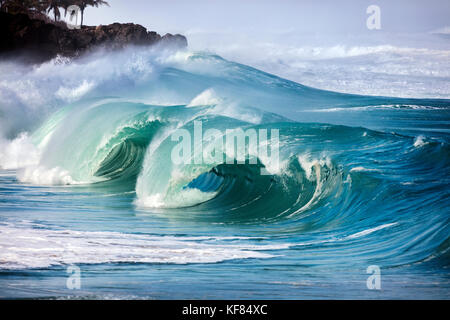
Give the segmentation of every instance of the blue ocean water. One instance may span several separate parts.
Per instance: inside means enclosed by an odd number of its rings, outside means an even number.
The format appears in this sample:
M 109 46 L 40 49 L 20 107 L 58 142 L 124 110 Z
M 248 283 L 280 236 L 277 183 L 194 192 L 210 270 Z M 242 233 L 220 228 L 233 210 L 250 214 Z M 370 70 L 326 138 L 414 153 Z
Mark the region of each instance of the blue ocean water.
M 425 298 L 448 299 L 450 295 L 449 266 L 450 100 L 395 98 L 343 94 L 311 88 L 208 53 L 174 52 L 131 49 L 118 53 L 101 53 L 76 61 L 51 61 L 21 76 L 12 73 L 2 86 L 0 175 L 0 298 L 190 299 L 194 298 L 243 299 L 352 299 Z M 176 142 L 170 136 L 181 128 L 194 135 L 194 123 L 202 122 L 203 130 L 262 129 L 279 131 L 279 167 L 269 159 L 259 158 L 256 164 L 226 163 L 218 160 L 205 164 L 174 164 L 171 157 Z M 381 269 L 381 290 L 369 290 L 367 268 L 374 265 Z M 81 289 L 69 289 L 67 266 L 78 266 L 81 272 Z M 261 168 L 265 168 L 270 174 L 261 176 Z M 2 68 L 19 69 L 16 65 Z

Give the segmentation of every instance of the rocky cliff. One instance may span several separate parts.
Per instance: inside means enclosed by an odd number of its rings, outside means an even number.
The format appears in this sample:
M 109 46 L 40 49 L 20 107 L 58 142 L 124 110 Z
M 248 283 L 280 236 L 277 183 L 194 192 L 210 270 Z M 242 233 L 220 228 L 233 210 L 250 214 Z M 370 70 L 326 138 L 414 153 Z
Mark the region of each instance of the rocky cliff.
M 153 31 L 148 31 L 143 26 L 130 23 L 124 24 L 116 23 L 109 25 L 93 27 L 87 26 L 73 30 L 35 19 L 30 19 L 26 14 L 11 14 L 0 12 L 0 58 L 12 57 L 28 62 L 42 62 L 53 58 L 57 55 L 76 57 L 97 47 L 105 47 L 112 50 L 122 48 L 129 45 L 147 46 L 162 43 L 169 46 L 180 47 L 187 47 L 187 41 L 185 36 L 168 34 L 162 36 Z

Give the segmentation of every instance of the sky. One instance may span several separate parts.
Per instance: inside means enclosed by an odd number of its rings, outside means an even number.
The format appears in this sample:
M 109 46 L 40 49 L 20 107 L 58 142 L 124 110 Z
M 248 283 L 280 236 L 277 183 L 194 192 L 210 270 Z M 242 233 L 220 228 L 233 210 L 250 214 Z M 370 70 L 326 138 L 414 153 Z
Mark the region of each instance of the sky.
M 428 32 L 449 25 L 450 11 L 450 1 L 445 0 L 314 0 L 170 0 L 108 0 L 111 7 L 91 8 L 86 9 L 85 17 L 86 25 L 106 24 L 114 22 L 131 22 L 138 23 L 160 32 L 185 33 L 196 31 L 217 31 L 263 32 L 281 32 L 292 31 L 302 33 L 368 33 L 365 22 L 367 18 L 366 10 L 368 6 L 374 4 L 380 6 L 382 18 L 382 30 L 389 32 Z

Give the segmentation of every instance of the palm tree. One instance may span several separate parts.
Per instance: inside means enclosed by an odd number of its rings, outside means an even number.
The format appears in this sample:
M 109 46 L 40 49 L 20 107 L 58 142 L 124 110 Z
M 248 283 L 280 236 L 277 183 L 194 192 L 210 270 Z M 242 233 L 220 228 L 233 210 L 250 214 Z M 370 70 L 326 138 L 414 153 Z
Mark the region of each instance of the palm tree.
M 81 13 L 81 26 L 83 26 L 84 12 L 87 6 L 98 7 L 101 5 L 105 5 L 109 6 L 108 2 L 103 0 L 75 0 L 74 3 L 75 4 L 79 6 Z
M 59 7 L 62 7 L 63 4 L 61 0 L 45 0 L 46 8 L 47 13 L 50 13 L 52 10 L 54 14 L 54 18 L 55 22 L 60 19 L 61 14 L 60 13 Z
M 68 15 L 67 14 L 67 11 L 69 7 L 75 3 L 75 1 L 73 0 L 59 0 L 61 4 L 60 5 L 64 10 L 64 16 Z
M 12 13 L 20 13 L 18 12 L 27 13 L 34 12 L 45 13 L 45 12 L 49 13 L 53 11 L 55 22 L 61 17 L 60 8 L 64 8 L 67 14 L 67 8 L 71 5 L 76 5 L 80 8 L 81 14 L 81 26 L 83 25 L 84 15 L 84 11 L 88 6 L 97 7 L 104 5 L 109 6 L 108 2 L 103 0 L 0 0 L 0 10 L 7 10 Z

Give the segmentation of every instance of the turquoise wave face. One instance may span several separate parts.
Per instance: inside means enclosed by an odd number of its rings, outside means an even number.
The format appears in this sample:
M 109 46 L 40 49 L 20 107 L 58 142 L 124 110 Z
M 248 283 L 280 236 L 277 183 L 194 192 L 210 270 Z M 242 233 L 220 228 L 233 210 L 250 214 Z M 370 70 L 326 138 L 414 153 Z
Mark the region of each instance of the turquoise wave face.
M 222 115 L 214 106 L 192 107 L 181 106 L 163 107 L 109 100 L 90 101 L 70 107 L 65 117 L 56 116 L 56 126 L 52 117 L 38 132 L 49 132 L 42 150 L 40 166 L 63 168 L 72 185 L 94 184 L 98 188 L 109 188 L 135 192 L 134 205 L 141 210 L 161 213 L 180 220 L 233 224 L 270 224 L 268 233 L 277 237 L 327 233 L 333 229 L 333 238 L 343 239 L 358 231 L 389 228 L 383 247 L 378 234 L 374 239 L 378 249 L 362 256 L 364 261 L 385 251 L 399 251 L 405 242 L 413 247 L 431 236 L 427 231 L 432 230 L 433 241 L 405 255 L 399 254 L 383 262 L 393 266 L 416 262 L 429 257 L 437 251 L 447 252 L 448 216 L 446 199 L 448 193 L 446 173 L 449 169 L 449 146 L 444 137 L 440 140 L 421 136 L 417 137 L 381 132 L 359 127 L 288 121 L 280 121 L 280 117 L 265 113 L 260 114 L 261 121 L 257 124 Z M 279 169 L 268 175 L 261 175 L 261 168 L 271 164 L 259 158 L 254 164 L 225 163 L 225 153 L 223 160 L 204 164 L 187 164 L 175 165 L 172 160 L 172 151 L 179 142 L 172 139 L 171 133 L 182 128 L 194 135 L 194 121 L 201 121 L 204 129 L 213 128 L 225 131 L 232 128 L 280 130 Z M 240 118 L 246 118 L 245 109 L 240 109 Z
M 39 185 L 65 185 L 64 190 L 75 195 L 72 203 L 82 203 L 86 193 L 96 195 L 89 203 L 90 209 L 104 206 L 94 200 L 99 195 L 107 195 L 119 203 L 121 210 L 146 216 L 150 225 L 166 218 L 171 226 L 149 227 L 151 232 L 164 235 L 168 231 L 177 234 L 179 225 L 185 235 L 213 234 L 229 235 L 227 229 L 238 235 L 233 244 L 243 250 L 231 255 L 238 258 L 272 259 L 255 263 L 255 269 L 289 266 L 289 272 L 306 271 L 314 276 L 328 269 L 341 276 L 343 270 L 360 269 L 374 264 L 393 270 L 419 265 L 447 275 L 449 239 L 449 215 L 450 151 L 449 142 L 450 100 L 405 99 L 348 95 L 309 88 L 212 55 L 187 54 L 169 66 L 157 64 L 158 73 L 149 79 L 132 84 L 120 78 L 97 87 L 88 97 L 66 106 L 47 118 L 30 137 L 39 159 L 16 172 L 20 183 Z M 198 121 L 202 124 L 203 132 L 213 129 L 223 132 L 227 130 L 279 130 L 279 155 L 276 160 L 248 152 L 254 161 L 239 163 L 237 158 L 225 161 L 230 152 L 224 147 L 215 150 L 222 155 L 207 163 L 174 163 L 172 154 L 179 141 L 172 138 L 174 133 L 181 129 L 194 136 Z M 112 231 L 133 233 L 139 226 L 131 225 L 123 218 L 113 218 Z M 79 257 L 78 263 L 98 263 L 121 262 L 123 251 L 114 256 L 114 249 L 105 261 L 99 262 L 88 255 Z M 269 256 L 257 253 L 241 255 L 258 246 L 260 240 L 274 246 Z M 219 253 L 209 263 L 233 260 L 224 253 Z M 145 258 L 125 255 L 124 262 L 149 262 Z M 193 255 L 179 258 L 182 263 L 202 263 Z M 191 141 L 188 158 L 196 158 L 196 141 Z M 65 259 L 48 258 L 49 265 L 67 264 Z M 165 263 L 168 258 L 163 253 L 149 263 Z M 154 103 L 158 100 L 176 100 L 183 103 L 165 105 Z M 202 135 L 199 142 L 206 147 L 212 142 Z M 134 248 L 138 241 L 129 241 L 124 246 Z M 74 228 L 84 230 L 86 226 L 76 224 Z M 286 273 L 281 281 L 290 283 Z M 52 196 L 56 208 L 60 202 Z M 7 207 L 11 199 L 1 204 Z M 269 139 L 268 148 L 274 147 Z

